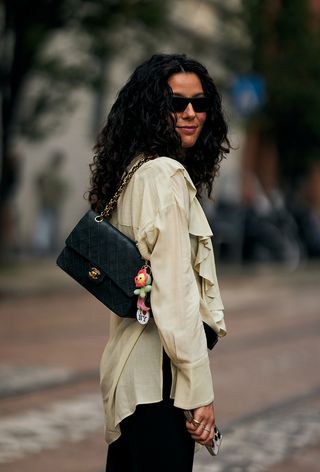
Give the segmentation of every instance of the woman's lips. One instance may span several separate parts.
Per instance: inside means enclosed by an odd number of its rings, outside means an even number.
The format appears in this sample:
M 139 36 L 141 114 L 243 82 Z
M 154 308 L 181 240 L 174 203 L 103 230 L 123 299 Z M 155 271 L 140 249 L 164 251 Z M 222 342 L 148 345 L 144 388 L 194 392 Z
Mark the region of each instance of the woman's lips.
M 197 127 L 195 126 L 177 126 L 177 128 L 183 132 L 185 134 L 190 135 L 194 134 L 197 129 Z

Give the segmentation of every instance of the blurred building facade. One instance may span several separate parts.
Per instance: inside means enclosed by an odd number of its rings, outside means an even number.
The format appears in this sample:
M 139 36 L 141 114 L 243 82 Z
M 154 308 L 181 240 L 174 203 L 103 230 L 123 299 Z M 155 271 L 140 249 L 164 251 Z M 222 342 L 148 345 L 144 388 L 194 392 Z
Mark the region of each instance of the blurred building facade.
M 265 259 L 288 262 L 295 266 L 304 258 L 320 258 L 320 186 L 315 183 L 319 181 L 319 144 L 314 134 L 310 133 L 310 123 L 304 127 L 299 114 L 298 98 L 295 104 L 295 96 L 290 89 L 295 86 L 297 95 L 308 87 L 308 81 L 315 82 L 317 66 L 309 70 L 307 62 L 301 76 L 301 67 L 297 69 L 297 75 L 300 79 L 299 87 L 289 83 L 294 79 L 289 75 L 293 68 L 290 61 L 303 63 L 298 39 L 295 45 L 294 32 L 298 35 L 297 24 L 293 20 L 292 25 L 283 25 L 283 3 L 275 1 L 265 5 L 266 18 L 264 27 L 269 30 L 260 46 L 260 56 L 256 61 L 256 67 L 267 75 L 266 67 L 274 62 L 281 65 L 281 59 L 288 48 L 290 54 L 290 43 L 296 54 L 293 58 L 288 58 L 281 70 L 276 70 L 274 79 L 269 77 L 269 102 L 276 101 L 275 92 L 279 95 L 289 93 L 291 101 L 287 106 L 287 118 L 284 125 L 272 121 L 272 113 L 257 115 L 250 123 L 246 130 L 242 155 L 241 173 L 242 173 L 241 197 L 242 206 L 245 211 L 245 241 L 243 256 L 245 260 Z M 319 36 L 320 0 L 308 0 L 300 4 L 301 14 L 305 13 L 306 23 L 301 23 L 306 32 L 312 31 Z M 279 136 L 286 126 L 290 135 L 282 139 L 282 154 L 279 144 Z M 305 100 L 304 107 L 312 98 L 312 87 L 303 96 Z M 284 145 L 291 150 L 291 155 L 283 155 Z M 313 163 L 308 154 L 313 145 Z M 276 30 L 281 27 L 289 29 L 284 33 Z M 299 136 L 294 136 L 294 129 L 299 129 Z M 314 57 L 314 64 L 319 61 L 319 57 Z M 296 147 L 299 156 L 295 158 Z M 309 141 L 309 149 L 304 145 Z M 296 128 L 292 127 L 293 122 L 297 124 Z M 288 39 L 288 31 L 292 36 Z M 283 112 L 280 107 L 277 112 Z M 291 161 L 291 167 L 286 163 Z
M 125 82 L 136 64 L 153 53 L 160 52 L 176 52 L 185 53 L 195 57 L 204 63 L 219 84 L 224 84 L 228 79 L 228 73 L 216 48 L 210 48 L 210 44 L 220 44 L 227 33 L 234 36 L 236 41 L 242 38 L 241 32 L 231 26 L 229 33 L 227 25 L 214 13 L 211 3 L 204 0 L 186 0 L 182 2 L 176 0 L 172 2 L 171 8 L 170 29 L 171 34 L 165 38 L 158 40 L 148 54 L 135 39 L 129 27 L 119 32 L 119 41 L 127 42 L 126 48 L 108 64 L 106 72 L 107 92 L 106 96 L 96 95 L 82 89 L 76 95 L 77 106 L 75 111 L 67 116 L 55 132 L 43 142 L 30 143 L 22 140 L 18 142 L 16 147 L 22 162 L 20 187 L 14 203 L 16 216 L 15 231 L 20 250 L 26 253 L 33 248 L 39 204 L 34 185 L 35 176 L 45 169 L 52 153 L 60 152 L 65 155 L 63 171 L 71 190 L 65 196 L 61 211 L 62 240 L 88 206 L 84 197 L 89 185 L 89 164 L 92 159 L 92 151 L 97 131 L 102 125 L 117 92 Z M 232 114 L 225 100 L 226 115 L 231 129 L 231 139 L 235 149 L 232 156 L 222 163 L 220 179 L 217 183 L 216 196 L 220 191 L 228 194 L 228 198 L 240 200 L 240 146 L 242 133 L 241 128 L 231 121 Z M 55 40 L 55 47 L 63 48 L 65 38 L 61 36 Z M 240 2 L 236 0 L 233 3 L 236 9 Z M 68 38 L 68 53 L 71 46 Z

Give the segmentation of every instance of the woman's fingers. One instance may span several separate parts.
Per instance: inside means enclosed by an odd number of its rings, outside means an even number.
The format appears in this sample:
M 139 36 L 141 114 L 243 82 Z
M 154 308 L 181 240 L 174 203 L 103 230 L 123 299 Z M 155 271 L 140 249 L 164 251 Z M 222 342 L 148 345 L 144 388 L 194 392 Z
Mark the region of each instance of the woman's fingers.
M 213 427 L 200 425 L 192 434 L 191 432 L 191 437 L 197 442 L 198 442 L 202 444 L 210 443 L 211 444 L 213 437 Z
M 193 412 L 193 421 L 187 421 L 186 424 L 187 429 L 193 439 L 197 442 L 201 444 L 211 444 L 214 436 L 215 413 L 213 404 L 212 403 L 203 407 L 196 408 Z
M 214 432 L 214 424 L 204 424 L 204 422 L 195 423 L 187 422 L 186 424 L 188 432 L 190 433 L 192 438 L 197 442 L 198 442 L 202 444 L 211 444 L 213 438 Z

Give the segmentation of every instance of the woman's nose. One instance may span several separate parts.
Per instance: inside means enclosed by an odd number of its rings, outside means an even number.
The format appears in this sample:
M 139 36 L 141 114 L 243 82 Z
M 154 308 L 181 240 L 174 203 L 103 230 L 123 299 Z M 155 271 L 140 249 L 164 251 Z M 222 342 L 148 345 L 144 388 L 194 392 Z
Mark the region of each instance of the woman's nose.
M 183 116 L 187 117 L 191 117 L 195 116 L 195 112 L 191 103 L 189 103 L 183 112 Z

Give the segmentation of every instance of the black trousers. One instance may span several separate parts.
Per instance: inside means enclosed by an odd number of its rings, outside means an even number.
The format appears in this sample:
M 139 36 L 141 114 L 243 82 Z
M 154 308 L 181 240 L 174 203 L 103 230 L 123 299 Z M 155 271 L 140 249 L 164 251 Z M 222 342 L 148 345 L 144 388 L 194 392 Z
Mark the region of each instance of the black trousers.
M 135 412 L 120 423 L 121 437 L 109 446 L 107 461 L 106 472 L 192 472 L 194 451 L 194 442 L 186 429 L 183 411 L 173 406 L 173 401 L 169 398 L 171 385 L 171 377 L 170 360 L 164 352 L 163 365 L 163 400 L 157 403 L 138 405 Z

